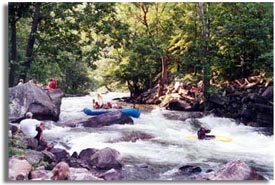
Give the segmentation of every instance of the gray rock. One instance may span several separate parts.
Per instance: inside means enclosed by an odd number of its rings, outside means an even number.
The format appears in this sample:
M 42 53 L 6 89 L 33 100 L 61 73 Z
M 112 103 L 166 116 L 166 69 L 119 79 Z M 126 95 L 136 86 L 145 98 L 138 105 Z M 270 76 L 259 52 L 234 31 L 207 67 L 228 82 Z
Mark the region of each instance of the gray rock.
M 18 156 L 14 156 L 9 159 L 9 179 L 12 180 L 28 180 L 28 177 L 32 169 L 32 167 L 30 163 L 25 159 L 25 157 Z
M 82 160 L 86 160 L 86 161 L 91 159 L 91 156 L 98 151 L 100 150 L 92 148 L 88 148 L 86 149 L 85 149 L 80 152 L 78 157 Z
M 91 166 L 95 166 L 98 169 L 102 169 L 107 170 L 112 168 L 116 169 L 120 169 L 122 167 L 121 160 L 121 156 L 119 152 L 113 149 L 107 147 L 107 148 L 102 149 L 98 151 L 94 154 L 92 155 L 90 160 L 89 163 Z
M 96 177 L 93 173 L 84 168 L 70 168 L 70 175 L 69 180 L 76 180 L 80 181 L 79 180 L 83 181 L 94 180 L 104 180 L 101 178 Z
M 265 180 L 265 178 L 259 174 L 258 174 L 256 170 L 247 165 L 245 162 L 238 160 L 236 161 L 232 161 L 227 163 L 219 169 L 219 170 L 209 177 L 210 180 L 252 180 Z
M 118 170 L 112 169 L 110 170 L 109 170 L 105 172 L 101 175 L 99 177 L 104 179 L 105 180 L 109 181 L 112 180 L 119 180 L 121 179 L 121 175 L 120 172 L 116 171 Z
M 64 94 L 61 90 L 53 90 L 50 92 L 45 91 L 36 85 L 29 82 L 24 84 L 15 86 L 16 87 L 9 88 L 9 120 L 12 122 L 18 122 L 25 118 L 25 114 L 28 112 L 33 112 L 34 118 L 44 120 L 51 120 L 56 121 L 59 119 L 60 109 L 61 100 Z
M 85 127 L 98 127 L 107 126 L 115 124 L 133 124 L 133 119 L 126 115 L 118 111 L 113 111 L 115 112 L 110 112 L 96 116 L 90 118 L 86 121 L 80 123 Z
M 31 172 L 31 180 L 48 180 L 50 179 L 48 174 L 47 171 L 43 170 L 35 170 Z

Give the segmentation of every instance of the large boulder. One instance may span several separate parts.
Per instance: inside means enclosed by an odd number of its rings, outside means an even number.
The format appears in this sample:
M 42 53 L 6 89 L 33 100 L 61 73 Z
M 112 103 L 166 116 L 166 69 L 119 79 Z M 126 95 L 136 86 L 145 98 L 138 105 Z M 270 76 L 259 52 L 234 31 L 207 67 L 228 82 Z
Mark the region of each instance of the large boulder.
M 32 169 L 32 167 L 30 163 L 24 158 L 26 157 L 17 156 L 13 156 L 13 157 L 9 159 L 9 179 L 12 180 L 28 180 L 29 175 Z
M 58 112 L 60 113 L 61 103 L 62 103 L 62 99 L 64 96 L 64 92 L 60 89 L 53 89 L 51 90 L 45 90 L 45 91 L 49 96 L 56 107 Z
M 78 158 L 79 156 L 79 159 L 88 161 L 89 159 L 90 161 L 91 156 L 98 151 L 100 150 L 92 148 L 88 148 L 86 149 L 85 149 L 80 152 Z
M 108 148 L 104 148 L 98 151 L 91 156 L 89 163 L 91 166 L 95 166 L 97 169 L 104 170 L 108 170 L 113 168 L 115 169 L 119 169 L 122 167 L 121 160 L 121 156 L 119 152 L 113 149 L 106 147 Z
M 169 100 L 168 106 L 167 104 L 166 109 L 173 110 L 185 111 L 191 109 L 191 108 L 190 104 L 185 101 L 181 100 L 177 100 L 175 99 L 170 101 Z
M 114 112 L 110 112 L 96 116 L 92 117 L 85 121 L 81 122 L 81 124 L 85 127 L 98 127 L 107 126 L 115 124 L 133 124 L 133 119 L 126 115 L 118 111 L 112 111 Z
M 12 122 L 18 122 L 25 117 L 26 112 L 32 112 L 35 118 L 45 120 L 50 120 L 57 121 L 59 118 L 61 101 L 64 94 L 61 90 L 57 89 L 58 90 L 44 90 L 39 87 L 33 83 L 29 82 L 24 84 L 18 85 L 9 89 L 9 120 Z
M 70 157 L 69 153 L 65 150 L 60 148 L 53 148 L 48 151 L 48 152 L 52 153 L 55 157 L 54 156 L 55 161 L 53 162 L 60 162 L 60 161 L 68 159 Z
M 238 160 L 236 161 L 232 161 L 228 163 L 227 163 L 219 169 L 219 170 L 209 177 L 210 180 L 252 180 L 265 180 L 265 178 L 259 174 L 258 174 L 256 170 L 247 165 L 245 162 Z

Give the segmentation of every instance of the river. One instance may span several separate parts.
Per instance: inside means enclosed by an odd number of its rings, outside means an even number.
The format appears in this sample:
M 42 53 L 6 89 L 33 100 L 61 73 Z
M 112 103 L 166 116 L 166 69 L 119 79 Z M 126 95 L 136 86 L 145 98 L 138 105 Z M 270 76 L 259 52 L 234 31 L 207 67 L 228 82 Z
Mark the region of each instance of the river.
M 79 153 L 82 149 L 93 148 L 101 149 L 105 147 L 109 147 L 115 149 L 120 152 L 123 159 L 129 164 L 141 164 L 146 163 L 163 168 L 158 171 L 158 177 L 153 177 L 160 180 L 165 179 L 172 179 L 171 174 L 182 166 L 190 164 L 200 166 L 203 170 L 212 169 L 218 169 L 221 165 L 233 160 L 241 160 L 252 166 L 265 177 L 268 179 L 273 179 L 273 164 L 274 138 L 263 134 L 257 128 L 237 124 L 234 120 L 226 118 L 216 117 L 210 115 L 197 120 L 204 126 L 211 129 L 211 134 L 215 134 L 232 138 L 232 142 L 226 142 L 211 140 L 206 141 L 192 140 L 185 137 L 189 135 L 195 134 L 199 127 L 193 119 L 189 119 L 183 121 L 166 117 L 172 112 L 159 108 L 149 108 L 146 106 L 140 106 L 141 114 L 140 118 L 133 118 L 135 124 L 131 125 L 115 125 L 99 128 L 72 128 L 53 125 L 45 131 L 45 138 L 55 143 L 57 147 L 66 149 L 71 154 L 75 151 Z M 85 107 L 91 107 L 93 98 L 95 98 L 95 92 L 89 95 L 81 97 L 67 97 L 62 99 L 60 122 L 67 120 L 71 120 L 87 116 L 81 111 Z M 148 134 L 153 136 L 153 139 L 139 140 L 135 142 L 128 141 L 112 142 L 131 132 L 139 132 Z M 104 95 L 104 102 L 111 101 L 114 103 L 113 98 L 129 96 L 127 93 L 108 93 Z M 173 111 L 173 115 L 180 115 L 182 112 Z

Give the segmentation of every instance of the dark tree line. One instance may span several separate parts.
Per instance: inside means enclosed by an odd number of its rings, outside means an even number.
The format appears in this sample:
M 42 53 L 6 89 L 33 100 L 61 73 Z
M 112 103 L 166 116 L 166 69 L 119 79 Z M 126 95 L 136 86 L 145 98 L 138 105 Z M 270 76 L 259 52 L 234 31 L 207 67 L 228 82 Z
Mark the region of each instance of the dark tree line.
M 273 76 L 273 3 L 251 2 L 225 3 L 172 3 L 168 2 L 156 3 L 145 3 L 141 2 L 131 3 L 65 3 L 27 2 L 25 3 L 9 3 L 9 86 L 16 85 L 18 78 L 23 78 L 27 80 L 32 77 L 42 84 L 47 82 L 49 78 L 54 77 L 58 79 L 60 87 L 68 93 L 78 93 L 96 89 L 101 86 L 105 86 L 110 89 L 119 90 L 126 88 L 131 92 L 132 96 L 136 96 L 148 89 L 158 85 L 158 96 L 163 95 L 165 86 L 171 82 L 172 77 L 177 76 L 183 79 L 204 80 L 205 88 L 210 87 L 209 80 L 213 71 L 218 76 L 217 81 L 232 80 L 262 73 L 268 76 Z

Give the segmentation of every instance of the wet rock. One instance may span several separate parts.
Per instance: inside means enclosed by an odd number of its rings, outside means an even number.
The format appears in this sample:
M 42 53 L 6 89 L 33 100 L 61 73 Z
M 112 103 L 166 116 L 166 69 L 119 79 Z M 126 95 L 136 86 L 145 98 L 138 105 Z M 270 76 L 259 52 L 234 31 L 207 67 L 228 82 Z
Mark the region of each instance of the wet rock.
M 256 170 L 247 165 L 245 162 L 238 160 L 236 161 L 232 161 L 228 163 L 227 163 L 219 169 L 219 170 L 209 177 L 210 180 L 265 180 L 265 179 L 262 175 L 258 174 Z
M 106 170 L 113 168 L 116 169 L 120 169 L 122 166 L 121 161 L 121 157 L 119 152 L 113 149 L 107 147 L 107 148 L 102 149 L 98 151 L 94 154 L 92 155 L 90 160 L 89 163 L 91 166 L 95 166 L 97 169 Z
M 45 91 L 36 85 L 29 82 L 24 84 L 15 86 L 16 87 L 9 88 L 9 115 L 8 117 L 11 122 L 20 122 L 20 120 L 24 119 L 27 112 L 33 112 L 34 118 L 42 120 L 51 120 L 56 121 L 59 119 L 60 109 L 60 103 L 63 95 L 60 90 L 56 90 L 59 93 L 55 94 L 55 90 L 49 94 L 52 94 L 49 96 L 46 91 Z M 53 98 L 52 100 L 51 95 Z
M 273 89 L 275 87 L 272 86 L 268 86 L 270 87 L 267 87 L 263 93 L 260 95 L 268 99 L 272 99 L 273 101 L 273 92 L 274 94 Z
M 35 170 L 31 172 L 31 179 L 34 180 L 50 180 L 50 178 L 47 172 L 48 171 L 42 170 Z
M 44 154 L 43 154 L 40 152 L 33 150 L 26 150 L 26 152 L 27 156 L 26 154 L 26 160 L 32 164 L 35 165 L 39 164 L 43 159 Z
M 91 159 L 92 155 L 96 153 L 96 152 L 100 150 L 92 148 L 88 148 L 83 150 L 82 150 L 78 156 L 76 152 L 72 153 L 74 154 L 66 161 L 69 163 L 70 167 L 79 168 L 85 168 L 90 170 L 93 169 L 89 164 L 89 160 Z
M 202 118 L 203 116 L 203 112 L 178 112 L 174 111 L 172 112 L 168 112 L 164 113 L 164 115 L 167 119 L 174 120 L 179 120 L 184 121 L 191 118 Z
M 131 133 L 124 134 L 126 135 L 120 138 L 109 141 L 110 143 L 123 142 L 123 141 L 126 142 L 136 142 L 138 140 L 148 140 L 153 138 L 155 137 L 146 133 L 132 131 Z
M 178 100 L 174 99 L 175 100 L 171 100 L 166 107 L 166 109 L 173 110 L 185 111 L 186 110 L 191 109 L 190 103 L 189 105 L 187 102 L 186 102 L 182 100 Z
M 19 129 L 20 131 L 19 127 L 19 124 L 11 124 L 10 122 L 9 127 L 10 132 L 11 130 L 12 135 L 16 135 L 14 134 L 18 133 Z
M 205 111 L 210 111 L 216 115 L 216 116 L 232 118 L 242 122 L 242 123 L 257 127 L 270 127 L 273 131 L 273 100 L 265 97 L 267 96 L 262 96 L 256 93 L 235 93 L 233 94 L 229 94 L 223 97 L 219 94 L 211 94 L 209 99 L 206 104 Z
M 180 172 L 181 173 L 186 175 L 190 175 L 194 173 L 198 173 L 202 171 L 203 170 L 199 167 L 190 165 L 186 165 L 184 166 L 183 166 L 179 168 Z
M 116 171 L 118 170 L 112 169 L 110 170 L 109 170 L 105 172 L 101 175 L 99 177 L 104 179 L 105 180 L 109 181 L 112 180 L 119 180 L 121 179 L 121 175 L 120 172 Z
M 85 168 L 89 170 L 93 169 L 89 166 L 88 161 L 83 160 L 74 158 L 71 158 L 65 161 L 68 162 L 69 166 L 75 168 Z
M 110 112 L 96 116 L 90 118 L 86 121 L 80 123 L 85 127 L 98 127 L 107 126 L 115 124 L 133 124 L 133 119 L 130 117 L 118 111 L 113 111 L 115 112 Z
M 9 179 L 12 180 L 28 180 L 28 177 L 32 169 L 32 167 L 30 163 L 25 159 L 25 157 L 18 156 L 14 156 L 9 159 Z
M 71 158 L 79 158 L 78 154 L 76 153 L 78 152 L 73 152 L 73 155 L 72 153 Z
M 79 153 L 79 154 L 78 158 L 82 160 L 86 160 L 86 161 L 90 160 L 92 155 L 94 154 L 98 151 L 100 150 L 92 148 L 88 148 L 83 150 Z
M 218 105 L 223 106 L 227 100 L 226 99 L 226 98 L 219 94 L 210 94 L 208 100 L 208 101 Z
M 48 151 L 42 151 L 43 157 L 45 162 L 50 163 L 48 164 L 55 162 L 56 160 L 56 158 L 54 154 Z
M 54 159 L 56 160 L 53 162 L 57 162 L 57 163 L 63 160 L 65 160 L 69 158 L 70 156 L 68 152 L 66 150 L 58 148 L 53 148 L 50 150 L 48 151 L 53 154 L 55 157 Z
M 84 123 L 88 122 L 88 121 L 90 117 L 82 117 L 84 118 L 79 118 L 71 120 L 67 120 L 63 121 L 57 123 L 58 126 L 73 127 L 73 128 L 76 127 L 80 126 Z
M 38 140 L 37 139 L 25 137 L 24 139 L 23 137 L 22 143 L 27 146 L 25 147 L 28 149 L 36 150 L 38 147 Z
M 64 96 L 64 92 L 60 89 L 55 89 L 53 90 L 49 90 L 45 92 L 49 95 L 49 96 L 56 107 L 58 112 L 60 113 L 61 103 L 62 103 L 62 99 Z
M 121 171 L 121 180 L 151 180 L 158 179 L 159 174 L 160 172 L 156 169 L 153 167 L 149 165 L 145 165 L 143 164 L 142 166 L 138 165 L 127 165 L 123 166 L 122 170 Z
M 70 168 L 70 175 L 69 180 L 83 181 L 94 180 L 104 180 L 101 178 L 99 178 L 95 176 L 92 172 L 84 168 Z

